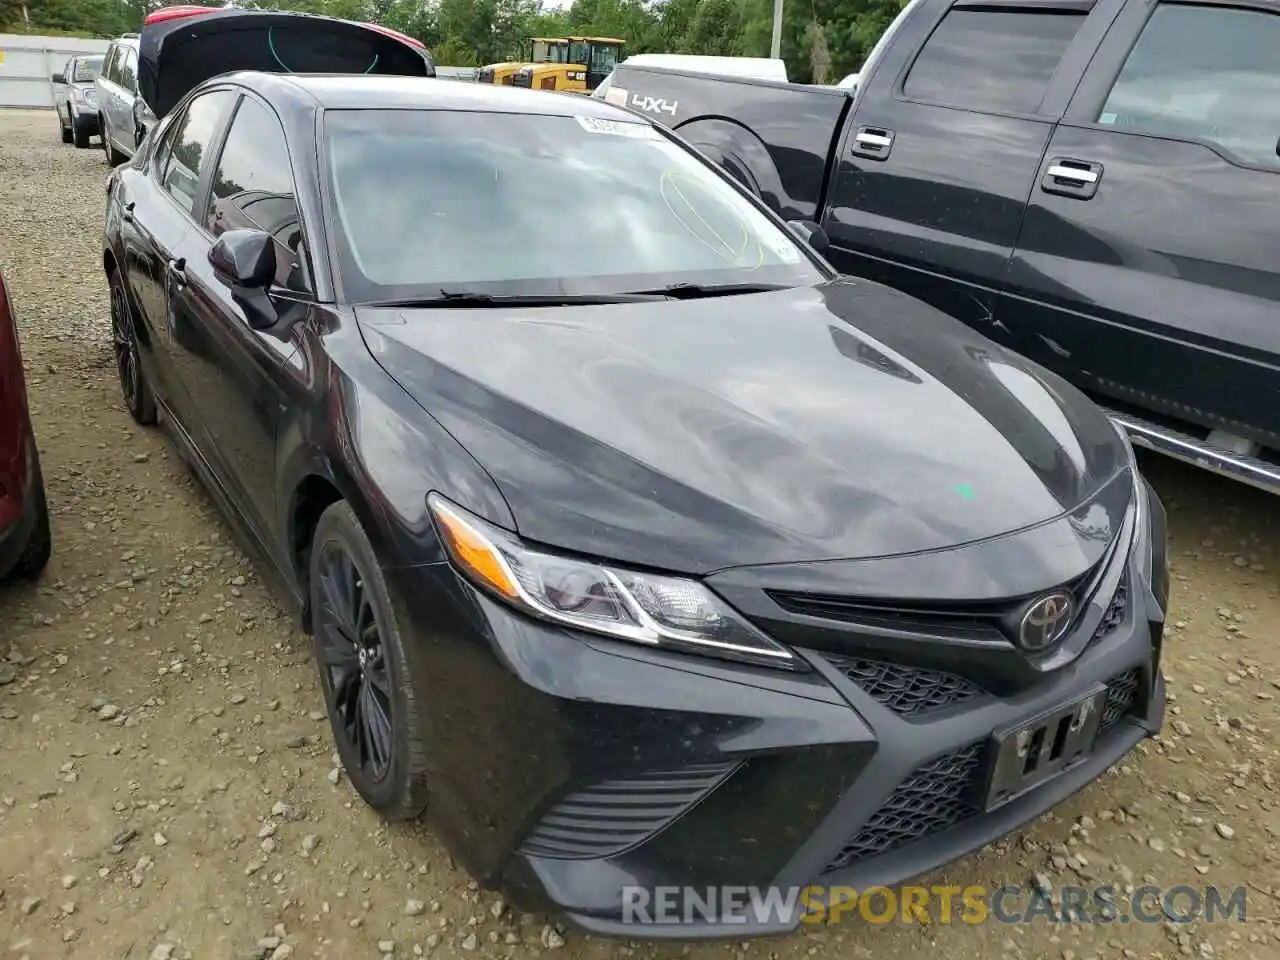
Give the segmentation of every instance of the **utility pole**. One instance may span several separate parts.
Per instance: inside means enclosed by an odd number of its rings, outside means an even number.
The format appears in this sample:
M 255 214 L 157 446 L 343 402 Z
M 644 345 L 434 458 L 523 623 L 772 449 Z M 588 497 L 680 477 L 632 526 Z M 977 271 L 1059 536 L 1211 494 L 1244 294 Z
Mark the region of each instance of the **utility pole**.
M 771 48 L 770 56 L 775 59 L 780 58 L 780 47 L 783 9 L 783 0 L 774 0 Z

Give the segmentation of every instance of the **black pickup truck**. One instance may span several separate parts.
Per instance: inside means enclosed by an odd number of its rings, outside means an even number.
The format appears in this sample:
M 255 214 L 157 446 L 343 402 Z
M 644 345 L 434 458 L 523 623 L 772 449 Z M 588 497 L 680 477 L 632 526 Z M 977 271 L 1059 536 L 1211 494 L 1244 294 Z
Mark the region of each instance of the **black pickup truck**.
M 1135 442 L 1280 493 L 1280 3 L 1271 0 L 912 0 L 868 56 L 854 91 L 620 65 L 597 95 L 663 121 L 722 165 L 787 219 L 814 221 L 828 258 L 842 271 L 888 283 L 920 297 L 1076 383 L 1127 426 Z

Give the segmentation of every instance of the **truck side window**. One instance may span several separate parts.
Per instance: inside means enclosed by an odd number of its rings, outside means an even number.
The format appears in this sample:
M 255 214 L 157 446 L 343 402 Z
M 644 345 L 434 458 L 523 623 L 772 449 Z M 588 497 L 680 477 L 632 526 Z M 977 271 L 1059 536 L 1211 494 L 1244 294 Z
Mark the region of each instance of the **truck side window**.
M 992 10 L 957 8 L 950 10 L 931 35 L 907 75 L 903 91 L 909 98 L 972 110 L 1032 114 L 1038 109 L 1060 60 L 1086 17 L 1078 11 L 1046 9 L 1032 11 L 1024 9 Z
M 1127 59 L 1096 121 L 1100 124 L 1133 132 L 1210 141 L 1246 162 L 1280 171 L 1280 15 L 1250 8 L 1162 4 L 1156 8 Z

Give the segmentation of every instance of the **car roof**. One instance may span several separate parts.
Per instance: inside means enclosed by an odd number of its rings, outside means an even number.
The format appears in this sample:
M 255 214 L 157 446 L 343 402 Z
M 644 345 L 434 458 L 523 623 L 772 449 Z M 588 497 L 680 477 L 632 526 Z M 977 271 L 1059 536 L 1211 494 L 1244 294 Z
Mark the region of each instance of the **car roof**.
M 538 91 L 499 85 L 461 83 L 435 78 L 382 75 L 322 74 L 272 74 L 248 71 L 223 75 L 220 80 L 238 83 L 269 98 L 279 94 L 304 94 L 324 109 L 399 109 L 446 110 L 562 116 L 585 116 L 644 123 L 648 121 L 606 102 L 575 94 Z

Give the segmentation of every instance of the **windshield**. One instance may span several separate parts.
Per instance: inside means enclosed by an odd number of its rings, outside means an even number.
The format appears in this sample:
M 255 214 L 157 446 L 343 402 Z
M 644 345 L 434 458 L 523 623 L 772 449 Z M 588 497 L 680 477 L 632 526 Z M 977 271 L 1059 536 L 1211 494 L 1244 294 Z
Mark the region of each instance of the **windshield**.
M 76 62 L 72 82 L 93 82 L 99 75 L 103 64 L 103 57 L 96 57 L 91 59 L 80 60 Z
M 337 253 L 346 295 L 354 302 L 433 296 L 443 287 L 500 294 L 623 293 L 658 289 L 676 283 L 812 285 L 826 278 L 793 238 L 706 164 L 644 123 L 579 117 L 435 111 L 326 111 L 325 126 L 330 183 L 338 220 Z
M 562 63 L 566 61 L 568 48 L 566 44 L 553 44 L 546 41 L 539 40 L 532 43 L 531 62 L 557 62 Z

